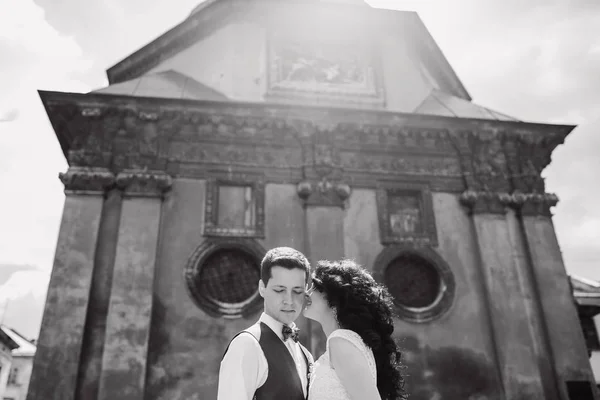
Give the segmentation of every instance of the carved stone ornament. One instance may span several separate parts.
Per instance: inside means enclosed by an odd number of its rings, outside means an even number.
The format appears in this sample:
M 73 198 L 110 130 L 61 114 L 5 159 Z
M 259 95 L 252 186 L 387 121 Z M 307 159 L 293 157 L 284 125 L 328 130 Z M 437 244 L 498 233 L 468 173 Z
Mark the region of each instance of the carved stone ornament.
M 467 190 L 460 195 L 459 199 L 461 203 L 470 210 L 471 214 L 505 214 L 508 207 L 514 208 L 523 215 L 534 216 L 551 216 L 550 208 L 554 206 L 558 203 L 558 197 L 554 194 L 546 193 L 542 194 L 536 193 L 525 193 L 518 191 L 512 193 L 500 192 L 491 192 Z
M 59 178 L 64 185 L 66 194 L 80 194 L 101 195 L 106 191 L 113 187 L 115 183 L 115 177 L 113 173 L 106 169 L 100 168 L 70 167 L 66 173 L 60 173 Z
M 116 184 L 118 188 L 122 190 L 125 197 L 162 197 L 167 191 L 171 189 L 172 183 L 172 178 L 164 172 L 138 171 L 125 171 L 118 174 L 116 178 Z
M 525 193 L 516 192 L 512 194 L 512 204 L 515 208 L 520 209 L 521 215 L 526 216 L 541 216 L 552 217 L 551 208 L 557 205 L 559 199 L 557 195 L 552 193 L 529 193 L 525 194 Z
M 321 181 L 314 183 L 306 180 L 301 182 L 297 185 L 297 190 L 298 196 L 302 199 L 304 206 L 314 206 L 337 207 L 344 209 L 352 190 L 349 185 L 341 182 L 330 182 L 325 176 Z
M 468 208 L 471 214 L 505 214 L 507 206 L 511 204 L 512 199 L 510 194 L 505 192 L 499 192 L 479 191 L 467 190 L 460 195 L 459 199 L 462 205 Z
M 302 98 L 313 103 L 316 96 L 322 101 L 371 103 L 377 105 L 383 104 L 382 88 L 378 84 L 373 60 L 367 46 L 361 45 L 355 42 L 349 43 L 334 43 L 324 44 L 321 38 L 299 40 L 295 38 L 274 36 L 270 38 L 269 53 L 270 60 L 269 79 L 269 96 L 292 98 Z

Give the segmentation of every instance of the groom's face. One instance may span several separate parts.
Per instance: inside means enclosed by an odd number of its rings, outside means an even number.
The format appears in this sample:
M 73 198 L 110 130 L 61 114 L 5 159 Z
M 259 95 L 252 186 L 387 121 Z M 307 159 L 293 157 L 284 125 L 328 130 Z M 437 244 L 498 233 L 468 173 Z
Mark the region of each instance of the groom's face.
M 265 286 L 262 280 L 259 283 L 259 293 L 264 299 L 264 305 L 266 314 L 285 324 L 289 324 L 295 321 L 298 317 L 303 309 L 304 301 L 305 287 L 306 283 L 304 270 L 298 268 L 290 269 L 278 266 L 273 266 L 271 272 L 271 277 Z

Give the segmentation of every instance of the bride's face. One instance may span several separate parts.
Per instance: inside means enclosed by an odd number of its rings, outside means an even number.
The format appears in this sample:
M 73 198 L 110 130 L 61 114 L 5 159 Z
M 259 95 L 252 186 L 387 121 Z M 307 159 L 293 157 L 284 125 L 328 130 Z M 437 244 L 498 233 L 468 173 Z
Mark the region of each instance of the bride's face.
M 305 307 L 303 311 L 303 315 L 308 318 L 317 321 L 322 321 L 324 316 L 326 316 L 330 311 L 330 310 L 325 297 L 322 293 L 314 289 L 314 287 L 308 292 L 308 296 Z

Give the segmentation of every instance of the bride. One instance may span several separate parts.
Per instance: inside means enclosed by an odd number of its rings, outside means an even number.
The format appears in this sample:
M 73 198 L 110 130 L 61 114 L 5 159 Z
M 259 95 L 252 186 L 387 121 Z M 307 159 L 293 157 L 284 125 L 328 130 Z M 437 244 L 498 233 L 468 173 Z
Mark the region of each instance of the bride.
M 327 338 L 326 351 L 316 362 L 310 380 L 308 400 L 393 400 L 405 397 L 404 388 L 404 381 L 400 373 L 400 353 L 392 337 L 393 329 L 392 308 L 391 297 L 384 287 L 376 283 L 369 273 L 352 260 L 333 261 L 319 261 L 312 276 L 313 285 L 308 294 L 307 303 L 303 313 L 307 317 L 320 323 Z

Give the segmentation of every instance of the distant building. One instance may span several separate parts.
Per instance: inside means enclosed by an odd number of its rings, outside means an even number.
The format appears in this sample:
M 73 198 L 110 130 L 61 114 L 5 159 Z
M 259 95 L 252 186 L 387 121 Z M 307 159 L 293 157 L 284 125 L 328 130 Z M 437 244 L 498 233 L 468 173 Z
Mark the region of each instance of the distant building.
M 3 326 L 2 328 L 7 335 L 19 346 L 12 350 L 12 365 L 6 381 L 6 388 L 3 394 L 2 400 L 25 400 L 27 395 L 34 357 L 36 352 L 36 345 L 31 341 L 27 339 L 13 329 Z
M 597 385 L 600 385 L 600 342 L 598 333 L 600 329 L 600 282 L 577 276 L 571 275 L 570 280 L 581 324 L 587 347 L 591 365 Z
M 13 356 L 11 352 L 19 347 L 17 343 L 7 333 L 4 327 L 0 326 L 0 398 L 7 399 L 5 393 L 13 360 Z

